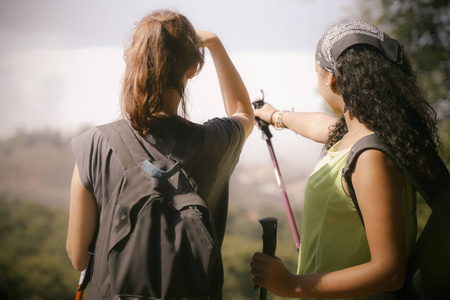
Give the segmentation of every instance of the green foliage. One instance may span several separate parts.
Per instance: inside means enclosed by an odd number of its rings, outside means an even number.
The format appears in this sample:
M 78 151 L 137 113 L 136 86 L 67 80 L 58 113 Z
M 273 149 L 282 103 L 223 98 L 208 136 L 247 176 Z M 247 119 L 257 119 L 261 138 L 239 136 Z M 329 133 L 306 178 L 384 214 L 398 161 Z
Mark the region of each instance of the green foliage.
M 68 211 L 53 208 L 37 203 L 14 201 L 8 201 L 5 196 L 0 195 L 0 299 L 5 300 L 13 299 L 17 300 L 74 299 L 79 274 L 72 267 L 66 253 L 65 244 L 67 231 Z M 262 229 L 257 219 L 268 216 L 276 216 L 279 220 L 277 247 L 277 254 L 291 271 L 295 273 L 297 265 L 297 253 L 284 211 L 280 209 L 259 208 L 261 212 L 253 212 L 245 211 L 239 204 L 232 202 L 230 206 L 230 220 L 223 246 L 223 256 L 225 277 L 224 292 L 225 298 L 239 300 L 254 299 L 258 297 L 260 290 L 253 290 L 254 286 L 250 272 L 250 263 L 253 253 L 262 250 Z M 269 293 L 268 300 L 281 299 Z
M 0 196 L 0 299 L 6 300 L 11 299 L 28 299 L 32 300 L 57 299 L 74 299 L 79 274 L 72 267 L 65 251 L 65 244 L 68 215 L 67 211 L 50 208 L 41 204 L 13 201 L 7 201 L 4 196 Z
M 450 97 L 450 17 L 450 2 L 445 0 L 371 0 L 359 2 L 362 9 L 364 18 L 382 28 L 392 36 L 398 39 L 404 46 L 416 69 L 418 76 L 422 83 L 427 97 L 432 103 L 442 100 L 449 101 Z

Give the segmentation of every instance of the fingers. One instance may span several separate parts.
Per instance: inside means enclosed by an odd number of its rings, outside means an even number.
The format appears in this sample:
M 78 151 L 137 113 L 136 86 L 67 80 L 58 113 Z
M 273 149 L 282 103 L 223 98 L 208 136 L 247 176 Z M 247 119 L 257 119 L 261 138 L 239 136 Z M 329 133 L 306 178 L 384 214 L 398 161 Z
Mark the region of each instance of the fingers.
M 250 264 L 251 269 L 250 273 L 252 274 L 254 283 L 266 289 L 274 294 L 282 297 L 287 295 L 291 295 L 290 291 L 292 291 L 296 284 L 295 281 L 295 275 L 290 272 L 284 265 L 282 261 L 279 257 L 272 257 L 257 251 L 252 257 L 252 260 Z
M 270 259 L 274 259 L 272 257 L 266 254 L 259 252 L 255 252 L 252 257 L 252 261 L 256 261 L 265 262 L 270 261 Z
M 251 272 L 254 276 L 255 274 L 259 274 L 259 272 L 265 270 L 266 268 L 266 263 L 255 260 L 252 260 L 251 264 L 250 262 Z
M 264 287 L 266 287 L 266 283 L 268 275 L 268 271 L 270 268 L 269 263 L 271 259 L 274 259 L 272 257 L 267 255 L 260 252 L 256 252 L 253 256 L 250 265 L 251 269 L 250 272 L 253 276 L 253 282 L 258 285 Z
M 265 288 L 266 288 L 266 287 L 262 278 L 258 277 L 253 277 L 253 283 L 254 283 L 259 286 Z
M 251 268 L 250 272 L 253 277 L 253 282 L 259 286 L 266 287 L 265 284 L 267 276 L 267 275 L 263 267 L 262 263 L 257 262 L 253 261 L 251 264 Z
M 257 118 L 258 117 L 269 124 L 272 124 L 272 120 L 271 119 L 273 115 L 274 112 L 276 111 L 274 107 L 271 105 L 267 103 L 265 103 L 261 108 L 257 109 L 254 110 L 254 114 Z

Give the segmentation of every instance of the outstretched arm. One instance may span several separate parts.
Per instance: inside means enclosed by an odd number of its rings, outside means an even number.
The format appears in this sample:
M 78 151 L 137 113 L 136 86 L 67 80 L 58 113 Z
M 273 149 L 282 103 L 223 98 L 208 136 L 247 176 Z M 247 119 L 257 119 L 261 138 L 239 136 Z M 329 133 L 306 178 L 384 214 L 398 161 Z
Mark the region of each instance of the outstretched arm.
M 320 143 L 325 143 L 328 136 L 330 126 L 334 125 L 338 120 L 338 118 L 324 113 L 315 112 L 305 113 L 286 111 L 282 114 L 282 123 L 289 129 L 307 138 Z M 279 113 L 274 107 L 267 103 L 260 109 L 255 109 L 255 116 L 273 125 L 276 121 Z
M 216 70 L 224 104 L 227 115 L 239 121 L 244 127 L 246 139 L 249 136 L 254 126 L 254 115 L 247 90 L 238 72 L 233 64 L 220 40 L 214 33 L 207 31 L 197 31 L 197 36 L 204 47 L 208 48 L 211 54 Z

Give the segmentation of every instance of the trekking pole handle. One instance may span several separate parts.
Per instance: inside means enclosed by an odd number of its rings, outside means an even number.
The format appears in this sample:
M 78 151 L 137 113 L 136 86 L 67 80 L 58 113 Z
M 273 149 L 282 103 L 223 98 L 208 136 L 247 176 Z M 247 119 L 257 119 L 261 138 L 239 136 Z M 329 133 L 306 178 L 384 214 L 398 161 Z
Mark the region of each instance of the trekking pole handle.
M 276 239 L 277 231 L 277 227 L 278 219 L 274 217 L 265 217 L 267 218 L 258 219 L 263 229 L 263 233 L 262 237 L 263 241 L 263 253 L 269 255 L 273 257 L 275 256 L 277 237 Z M 267 300 L 267 290 L 261 287 L 260 294 L 260 300 Z
M 269 123 L 266 122 L 258 117 L 256 117 L 255 120 L 259 128 L 261 129 L 262 133 L 262 138 L 265 140 L 269 140 L 272 136 L 272 135 L 269 129 Z M 260 90 L 262 94 L 262 98 L 254 101 L 252 103 L 254 109 L 258 109 L 264 106 L 264 94 L 263 90 Z
M 275 256 L 277 237 L 276 239 L 277 231 L 277 225 L 278 219 L 274 217 L 267 217 L 259 220 L 260 223 L 263 229 L 263 233 L 262 237 L 263 241 L 263 253 L 269 255 L 273 257 Z
M 265 104 L 264 101 L 264 93 L 262 89 L 260 90 L 263 98 L 253 101 L 252 104 L 253 105 L 255 109 L 259 109 L 260 108 Z

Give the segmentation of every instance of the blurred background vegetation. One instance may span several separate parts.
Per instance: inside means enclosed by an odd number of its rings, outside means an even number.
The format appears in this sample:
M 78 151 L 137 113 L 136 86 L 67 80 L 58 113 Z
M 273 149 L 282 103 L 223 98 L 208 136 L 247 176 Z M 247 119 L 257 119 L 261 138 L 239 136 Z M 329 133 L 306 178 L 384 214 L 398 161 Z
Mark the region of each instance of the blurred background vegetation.
M 66 255 L 65 244 L 67 230 L 69 187 L 74 161 L 70 147 L 70 137 L 64 137 L 58 132 L 49 130 L 38 132 L 19 132 L 13 137 L 0 143 L 0 299 L 30 299 L 34 300 L 49 299 L 74 299 L 79 275 L 72 267 Z M 446 0 L 368 0 L 355 2 L 360 18 L 372 22 L 403 43 L 413 62 L 423 88 L 438 115 L 441 140 L 443 147 L 442 156 L 446 164 L 450 165 L 450 29 L 450 2 Z M 279 220 L 277 255 L 284 261 L 292 272 L 296 272 L 297 254 L 281 200 L 258 189 L 250 190 L 240 183 L 235 176 L 232 180 L 229 219 L 223 250 L 225 270 L 225 281 L 224 294 L 226 299 L 242 300 L 258 298 L 259 292 L 253 290 L 249 266 L 252 253 L 262 249 L 261 235 L 262 231 L 257 219 L 268 216 L 276 216 Z M 420 230 L 429 214 L 426 204 L 421 200 L 418 206 Z M 273 173 L 269 172 L 263 176 L 262 184 L 275 184 Z M 301 206 L 293 205 L 297 223 L 301 225 Z M 279 298 L 269 294 L 269 300 Z M 239 165 L 235 172 L 240 172 Z

